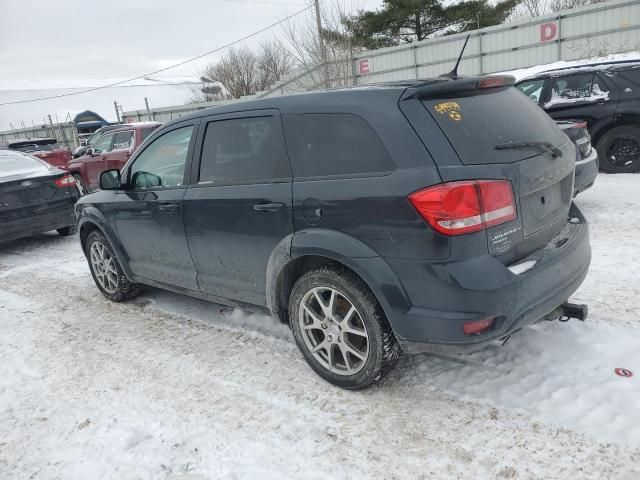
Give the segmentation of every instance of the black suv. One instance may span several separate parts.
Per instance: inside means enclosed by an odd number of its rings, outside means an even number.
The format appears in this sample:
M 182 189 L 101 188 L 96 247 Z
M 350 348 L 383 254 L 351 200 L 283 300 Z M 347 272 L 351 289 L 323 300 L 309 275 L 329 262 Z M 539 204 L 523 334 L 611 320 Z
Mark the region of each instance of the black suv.
M 537 103 L 553 118 L 558 120 L 573 119 L 581 119 L 587 121 L 591 136 L 597 150 L 601 168 L 608 173 L 640 172 L 640 61 L 625 61 L 605 63 L 546 71 L 517 83 L 515 86 Z
M 77 205 L 81 243 L 96 284 L 105 296 L 117 302 L 137 295 L 141 283 L 226 304 L 269 310 L 280 321 L 289 323 L 305 359 L 320 376 L 340 387 L 355 389 L 371 385 L 392 368 L 401 352 L 434 351 L 474 348 L 499 339 L 545 317 L 584 316 L 584 309 L 570 310 L 565 302 L 586 276 L 591 257 L 587 225 L 572 199 L 576 152 L 573 144 L 547 115 L 513 87 L 513 77 L 480 77 L 454 80 L 442 78 L 421 82 L 330 91 L 264 99 L 208 109 L 175 120 L 156 130 L 120 171 L 110 170 L 101 174 L 101 191 L 82 197 Z

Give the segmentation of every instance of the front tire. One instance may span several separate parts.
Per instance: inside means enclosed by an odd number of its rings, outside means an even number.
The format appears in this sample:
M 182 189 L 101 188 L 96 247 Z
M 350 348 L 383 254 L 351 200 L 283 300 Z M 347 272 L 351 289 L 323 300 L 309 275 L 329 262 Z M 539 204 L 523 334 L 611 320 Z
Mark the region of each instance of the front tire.
M 605 133 L 598 142 L 596 147 L 598 154 L 601 169 L 608 173 L 634 173 L 640 171 L 640 127 L 626 125 L 614 128 Z
M 119 302 L 136 297 L 140 292 L 139 284 L 131 283 L 123 272 L 118 260 L 109 243 L 101 232 L 96 230 L 90 233 L 87 238 L 85 244 L 85 250 L 91 273 L 98 288 L 105 297 L 115 302 Z
M 289 317 L 294 338 L 306 361 L 317 374 L 330 383 L 339 387 L 353 390 L 364 389 L 376 383 L 395 366 L 400 355 L 400 349 L 380 305 L 373 294 L 360 278 L 344 268 L 327 266 L 305 273 L 294 285 L 289 302 Z

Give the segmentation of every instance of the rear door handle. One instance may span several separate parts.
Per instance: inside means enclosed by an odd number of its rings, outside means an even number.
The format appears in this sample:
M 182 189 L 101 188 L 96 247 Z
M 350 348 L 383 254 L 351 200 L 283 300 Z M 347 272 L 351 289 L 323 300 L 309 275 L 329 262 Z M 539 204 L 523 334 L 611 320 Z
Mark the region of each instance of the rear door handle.
M 178 209 L 178 204 L 174 203 L 160 203 L 158 207 L 159 210 L 165 212 L 172 212 Z
M 253 208 L 257 211 L 268 212 L 274 212 L 279 210 L 283 208 L 284 207 L 284 203 L 262 203 L 258 204 L 254 204 Z

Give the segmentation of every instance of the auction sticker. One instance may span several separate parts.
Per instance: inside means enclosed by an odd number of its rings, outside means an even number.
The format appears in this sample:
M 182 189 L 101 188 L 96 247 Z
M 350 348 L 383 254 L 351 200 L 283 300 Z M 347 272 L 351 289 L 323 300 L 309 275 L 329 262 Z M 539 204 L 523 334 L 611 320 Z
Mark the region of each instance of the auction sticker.
M 627 369 L 623 368 L 615 368 L 614 372 L 615 372 L 616 375 L 623 377 L 631 377 L 633 376 L 633 372 Z

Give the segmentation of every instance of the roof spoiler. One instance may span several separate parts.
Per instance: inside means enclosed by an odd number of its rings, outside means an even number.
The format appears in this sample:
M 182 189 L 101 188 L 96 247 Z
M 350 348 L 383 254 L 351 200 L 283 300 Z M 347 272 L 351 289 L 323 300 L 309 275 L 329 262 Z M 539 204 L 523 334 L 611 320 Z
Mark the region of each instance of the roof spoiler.
M 494 76 L 482 76 L 453 79 L 435 83 L 431 82 L 420 85 L 414 86 L 415 91 L 409 94 L 405 99 L 434 97 L 469 91 L 503 87 L 509 87 L 514 85 L 516 80 L 515 77 L 508 75 L 498 75 Z

